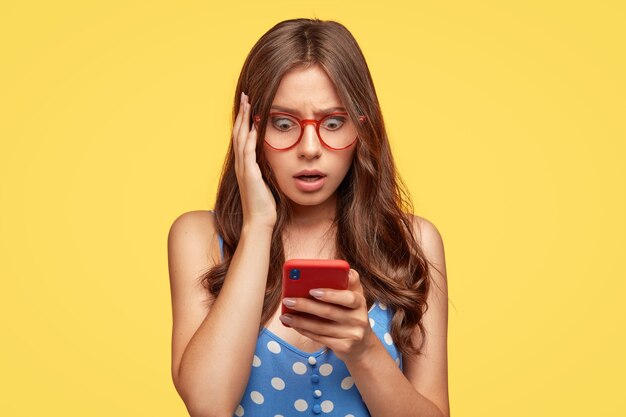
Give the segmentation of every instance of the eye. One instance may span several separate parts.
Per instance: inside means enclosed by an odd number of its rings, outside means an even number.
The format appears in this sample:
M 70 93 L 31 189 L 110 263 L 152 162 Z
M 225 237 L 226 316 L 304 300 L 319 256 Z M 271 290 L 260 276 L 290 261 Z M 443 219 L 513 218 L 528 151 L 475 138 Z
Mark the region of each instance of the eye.
M 293 119 L 289 117 L 285 116 L 277 116 L 271 118 L 271 123 L 273 127 L 280 131 L 288 131 L 299 124 Z
M 326 118 L 322 124 L 325 129 L 330 130 L 337 130 L 341 128 L 345 122 L 346 118 L 342 116 L 333 116 Z

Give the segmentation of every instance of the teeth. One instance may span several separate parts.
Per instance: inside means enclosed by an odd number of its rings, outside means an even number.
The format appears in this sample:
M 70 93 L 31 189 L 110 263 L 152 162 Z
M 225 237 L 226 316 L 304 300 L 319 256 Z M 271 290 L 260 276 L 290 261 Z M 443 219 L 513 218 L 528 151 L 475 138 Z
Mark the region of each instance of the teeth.
M 319 176 L 300 176 L 298 178 L 304 181 L 311 182 L 313 182 L 322 177 Z

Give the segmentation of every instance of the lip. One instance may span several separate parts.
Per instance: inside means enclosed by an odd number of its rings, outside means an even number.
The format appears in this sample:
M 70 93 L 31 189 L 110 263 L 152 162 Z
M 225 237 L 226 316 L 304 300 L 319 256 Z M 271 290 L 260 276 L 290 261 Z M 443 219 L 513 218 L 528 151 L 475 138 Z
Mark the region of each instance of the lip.
M 325 176 L 327 175 L 318 170 L 303 170 L 292 176 L 295 178 L 299 176 L 306 175 L 315 175 L 323 177 L 327 177 Z
M 295 177 L 294 176 L 296 188 L 301 191 L 306 192 L 311 192 L 316 191 L 323 187 L 325 181 L 325 177 L 322 177 L 317 180 L 313 182 L 308 182 Z M 313 175 L 315 174 L 310 174 Z

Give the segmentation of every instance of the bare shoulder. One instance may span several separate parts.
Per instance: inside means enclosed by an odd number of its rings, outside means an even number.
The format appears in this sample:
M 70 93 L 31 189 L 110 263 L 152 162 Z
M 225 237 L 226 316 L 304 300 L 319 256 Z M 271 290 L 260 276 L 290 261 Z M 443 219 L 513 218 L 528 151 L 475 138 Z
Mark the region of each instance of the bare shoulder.
M 407 356 L 403 359 L 404 367 L 403 372 L 418 392 L 425 396 L 437 406 L 444 416 L 450 416 L 448 387 L 447 342 L 448 314 L 448 298 L 447 275 L 443 241 L 441 234 L 435 225 L 426 218 L 413 215 L 413 222 L 416 238 L 431 267 L 429 273 L 433 284 L 430 288 L 427 299 L 428 309 L 422 318 L 426 338 L 423 354 Z M 421 335 L 415 330 L 413 336 L 416 346 L 421 340 Z
M 418 242 L 421 244 L 431 245 L 436 244 L 443 244 L 443 240 L 441 235 L 439 231 L 435 225 L 428 219 L 424 217 L 412 214 L 411 213 L 411 217 L 413 221 L 413 228 L 415 235 L 418 239 Z
M 172 375 L 176 386 L 179 366 L 182 355 L 189 341 L 208 313 L 213 300 L 201 283 L 201 276 L 217 263 L 218 259 L 219 247 L 216 242 L 216 233 L 214 223 L 214 213 L 207 211 L 191 211 L 180 215 L 174 221 L 169 230 L 167 245 L 168 249 L 168 265 L 171 296 L 173 325 L 172 334 Z
M 427 218 L 416 215 L 411 215 L 413 220 L 414 233 L 423 252 L 427 259 L 437 270 L 432 276 L 438 286 L 445 286 L 447 278 L 444 246 L 442 236 L 437 227 Z
M 208 231 L 212 232 L 215 230 L 214 221 L 214 212 L 207 210 L 195 210 L 193 211 L 185 212 L 177 217 L 174 221 L 170 229 L 170 234 L 174 231 L 183 231 L 186 233 L 196 231 L 206 232 Z
M 176 303 L 184 298 L 185 302 L 206 297 L 206 290 L 202 287 L 199 279 L 202 274 L 207 271 L 219 261 L 219 249 L 214 220 L 214 213 L 210 211 L 199 210 L 183 213 L 175 219 L 170 228 L 167 241 L 170 284 L 174 306 L 177 307 Z
M 214 213 L 206 210 L 197 210 L 183 213 L 176 218 L 170 228 L 168 236 L 168 254 L 175 256 L 185 256 L 189 262 L 188 256 L 195 257 L 195 261 L 198 262 L 204 257 L 206 262 L 216 261 L 214 246 L 217 241 L 217 237 L 215 227 Z

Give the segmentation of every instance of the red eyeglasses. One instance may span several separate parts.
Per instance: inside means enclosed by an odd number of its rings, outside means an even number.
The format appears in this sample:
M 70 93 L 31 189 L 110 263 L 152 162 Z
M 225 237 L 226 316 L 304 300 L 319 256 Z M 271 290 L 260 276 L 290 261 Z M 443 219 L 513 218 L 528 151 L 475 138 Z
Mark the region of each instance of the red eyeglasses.
M 333 150 L 342 150 L 352 145 L 358 137 L 356 126 L 346 112 L 337 112 L 331 113 L 318 120 L 312 119 L 301 119 L 289 113 L 281 112 L 273 112 L 269 114 L 266 124 L 265 135 L 264 141 L 272 148 L 278 150 L 287 150 L 297 145 L 300 141 L 303 135 L 304 130 L 307 124 L 314 125 L 318 137 L 323 145 L 327 148 Z M 253 118 L 258 131 L 261 118 L 257 114 Z M 359 122 L 365 121 L 367 117 L 366 116 L 359 116 Z

